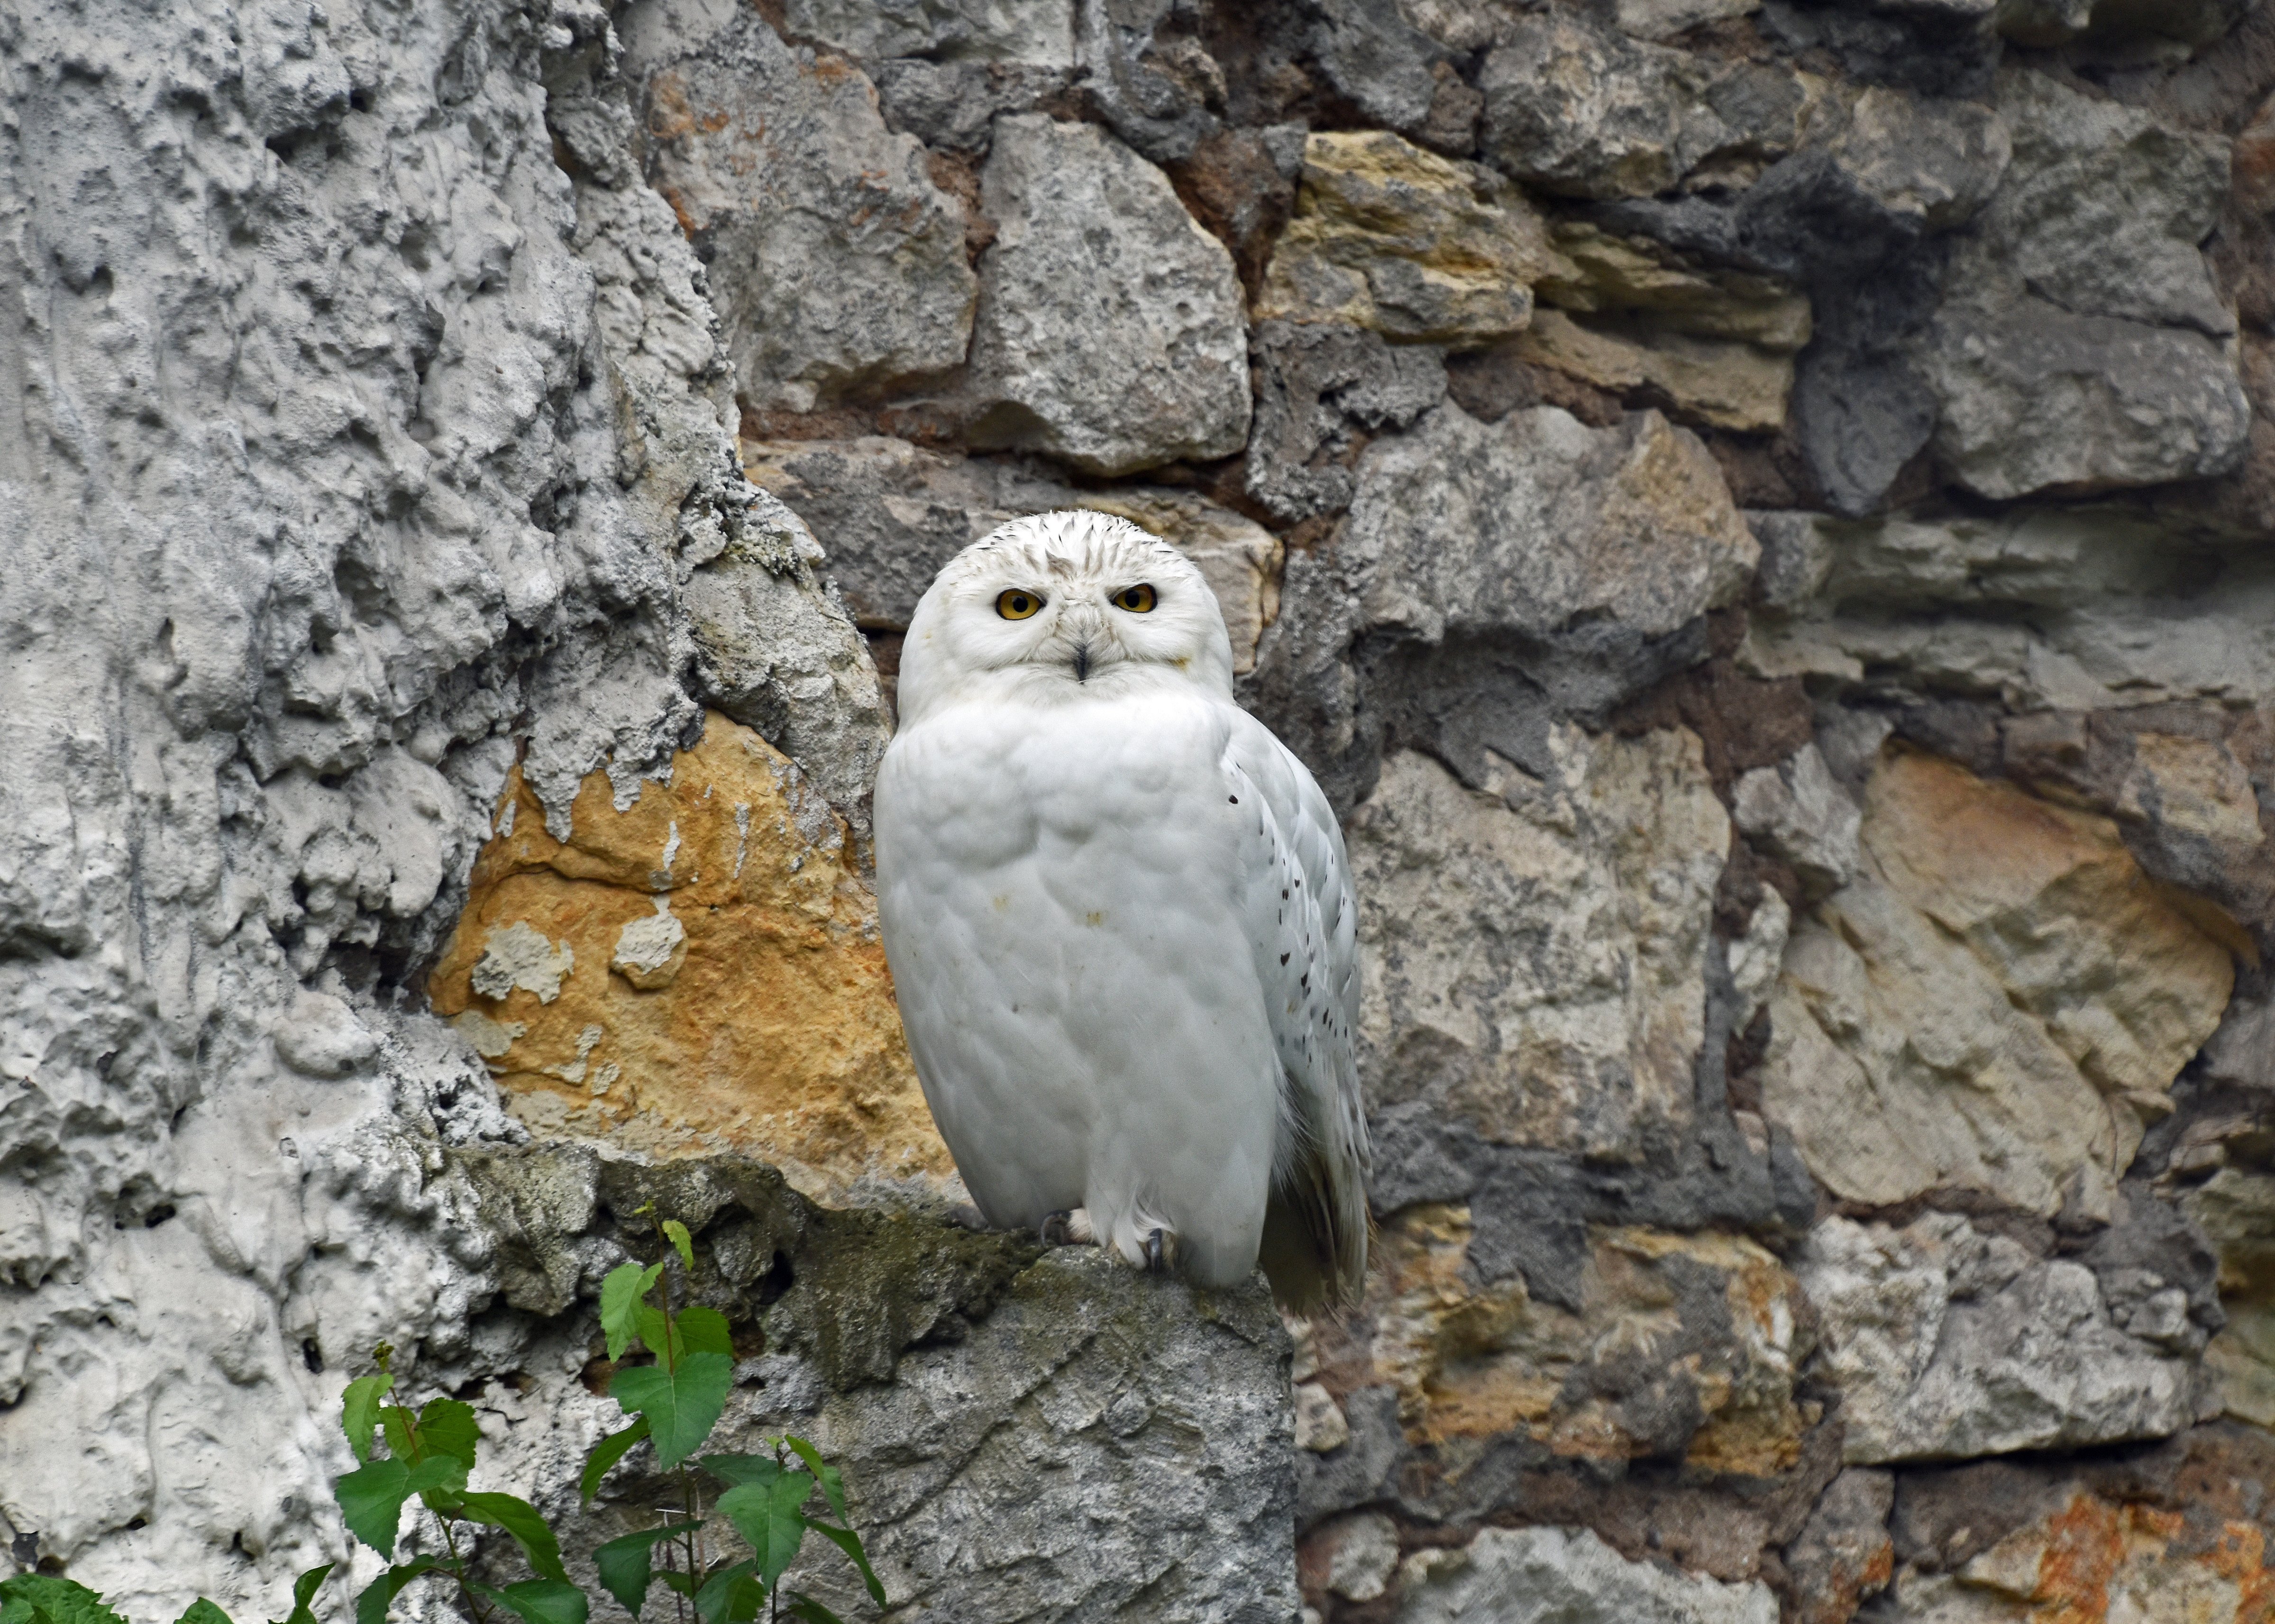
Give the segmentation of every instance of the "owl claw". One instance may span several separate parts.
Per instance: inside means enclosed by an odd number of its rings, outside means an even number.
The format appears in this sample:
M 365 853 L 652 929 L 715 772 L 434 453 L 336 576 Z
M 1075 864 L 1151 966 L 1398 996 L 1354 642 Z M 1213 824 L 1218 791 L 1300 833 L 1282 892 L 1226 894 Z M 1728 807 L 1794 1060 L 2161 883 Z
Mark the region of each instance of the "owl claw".
M 1158 1227 L 1150 1230 L 1144 1245 L 1146 1273 L 1160 1273 L 1168 1272 L 1174 1258 L 1174 1240 L 1164 1229 Z
M 1085 1208 L 1075 1208 L 1057 1211 L 1046 1215 L 1039 1227 L 1039 1238 L 1047 1246 L 1063 1246 L 1095 1243 L 1095 1236 Z

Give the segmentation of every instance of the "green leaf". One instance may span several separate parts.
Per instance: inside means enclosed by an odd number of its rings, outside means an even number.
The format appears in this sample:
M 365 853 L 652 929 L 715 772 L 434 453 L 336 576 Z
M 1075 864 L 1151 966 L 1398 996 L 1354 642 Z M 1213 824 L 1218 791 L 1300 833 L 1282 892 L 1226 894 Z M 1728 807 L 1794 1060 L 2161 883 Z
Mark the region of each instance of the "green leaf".
M 791 1599 L 789 1609 L 792 1617 L 804 1620 L 808 1624 L 843 1624 L 843 1620 L 823 1605 L 804 1591 L 787 1592 Z
M 232 1624 L 225 1612 L 209 1599 L 200 1597 L 193 1602 L 178 1620 L 176 1624 Z
M 808 1522 L 807 1527 L 839 1546 L 858 1568 L 873 1601 L 881 1608 L 888 1605 L 885 1590 L 869 1562 L 858 1536 L 850 1529 Z
M 679 1348 L 688 1352 L 714 1352 L 733 1356 L 733 1347 L 730 1327 L 724 1315 L 714 1310 L 699 1306 L 692 1306 L 682 1311 L 676 1317 L 676 1331 Z
M 663 1220 L 661 1225 L 661 1230 L 677 1251 L 686 1270 L 692 1274 L 695 1265 L 691 1236 L 684 1225 L 675 1220 Z
M 716 1502 L 716 1512 L 727 1516 L 752 1550 L 763 1583 L 770 1589 L 795 1559 L 808 1525 L 799 1511 L 815 1486 L 813 1477 L 803 1471 L 784 1471 L 770 1484 L 748 1484 L 728 1490 Z
M 809 1440 L 785 1434 L 782 1441 L 790 1448 L 814 1475 L 830 1507 L 841 1522 L 850 1524 L 850 1519 L 848 1512 L 842 1474 L 835 1468 L 827 1464 Z
M 374 1431 L 379 1422 L 382 1401 L 393 1388 L 396 1378 L 389 1374 L 382 1373 L 357 1379 L 347 1385 L 343 1396 L 343 1428 L 351 1449 L 359 1463 L 370 1462 Z
M 608 1356 L 612 1363 L 623 1359 L 637 1331 L 635 1311 L 661 1275 L 663 1265 L 660 1262 L 643 1270 L 640 1265 L 629 1262 L 610 1271 L 602 1282 L 601 1299 L 601 1319 L 607 1343 Z
M 35 1624 L 35 1613 L 29 1601 L 22 1598 L 0 1597 L 0 1624 Z
M 293 1589 L 294 1605 L 283 1624 L 319 1624 L 309 1605 L 314 1596 L 334 1569 L 336 1564 L 325 1563 L 304 1572 L 296 1578 Z
M 468 1474 L 475 1468 L 480 1435 L 473 1407 L 455 1399 L 439 1398 L 429 1401 L 419 1412 L 418 1444 L 419 1460 L 451 1456 L 462 1462 Z
M 356 1604 L 356 1624 L 384 1624 L 393 1600 L 404 1587 L 425 1573 L 440 1570 L 442 1565 L 433 1557 L 420 1557 L 407 1564 L 391 1567 L 359 1595 Z
M 732 1359 L 716 1352 L 690 1353 L 669 1371 L 660 1365 L 619 1369 L 614 1376 L 610 1392 L 627 1412 L 641 1414 L 648 1422 L 660 1469 L 669 1470 L 703 1444 L 722 1412 L 732 1382 Z
M 335 1492 L 346 1523 L 356 1537 L 384 1556 L 393 1555 L 403 1505 L 414 1495 L 431 1490 L 462 1488 L 465 1478 L 465 1465 L 451 1455 L 412 1464 L 398 1457 L 376 1461 L 335 1480 Z
M 583 1505 L 589 1506 L 608 1470 L 635 1445 L 648 1436 L 648 1422 L 642 1417 L 627 1427 L 602 1439 L 593 1450 L 580 1478 L 580 1493 Z
M 755 1562 L 747 1560 L 720 1571 L 700 1587 L 694 1598 L 695 1609 L 702 1624 L 742 1624 L 754 1618 L 763 1598 L 763 1590 L 754 1576 Z
M 654 1569 L 653 1546 L 699 1524 L 684 1522 L 639 1532 L 608 1542 L 593 1549 L 593 1556 L 601 1587 L 629 1612 L 637 1616 L 648 1587 L 660 1575 Z
M 584 1593 L 573 1584 L 548 1579 L 531 1579 L 497 1589 L 469 1581 L 469 1589 L 491 1598 L 529 1624 L 586 1624 L 590 1605 Z
M 463 1496 L 458 1514 L 467 1519 L 505 1530 L 520 1544 L 533 1571 L 541 1577 L 568 1583 L 562 1562 L 557 1537 L 541 1515 L 532 1505 L 518 1497 L 500 1492 L 471 1492 Z
M 34 1573 L 21 1574 L 0 1584 L 0 1598 L 4 1598 L 9 1613 L 17 1614 L 20 1604 L 39 1624 L 125 1624 L 125 1620 L 107 1606 L 98 1593 L 73 1581 Z
M 709 1454 L 699 1457 L 697 1464 L 723 1482 L 732 1485 L 749 1484 L 771 1484 L 784 1469 L 775 1458 L 762 1455 Z
M 672 1318 L 662 1311 L 642 1303 L 634 1306 L 632 1317 L 639 1340 L 657 1356 L 658 1360 L 668 1366 L 676 1364 L 685 1349 L 675 1331 Z

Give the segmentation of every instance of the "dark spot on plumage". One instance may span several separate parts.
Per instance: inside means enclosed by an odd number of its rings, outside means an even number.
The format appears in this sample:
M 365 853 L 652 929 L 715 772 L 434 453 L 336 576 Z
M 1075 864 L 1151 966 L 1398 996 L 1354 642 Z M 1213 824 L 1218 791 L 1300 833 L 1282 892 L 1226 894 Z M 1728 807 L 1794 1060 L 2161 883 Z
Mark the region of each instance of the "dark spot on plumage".
M 1291 954 L 1288 952 L 1283 952 L 1280 956 L 1280 963 L 1284 966 L 1289 961 Z

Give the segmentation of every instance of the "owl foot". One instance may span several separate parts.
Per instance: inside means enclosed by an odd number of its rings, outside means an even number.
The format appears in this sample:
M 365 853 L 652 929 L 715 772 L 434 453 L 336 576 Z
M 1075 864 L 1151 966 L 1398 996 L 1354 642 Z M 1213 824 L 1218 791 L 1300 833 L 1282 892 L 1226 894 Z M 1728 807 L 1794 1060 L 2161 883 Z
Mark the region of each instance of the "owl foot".
M 1096 1235 L 1086 1208 L 1078 1207 L 1053 1212 L 1047 1215 L 1039 1228 L 1039 1237 L 1046 1245 L 1057 1246 L 1096 1244 Z
M 1176 1238 L 1175 1234 L 1156 1227 L 1150 1231 L 1144 1243 L 1145 1268 L 1148 1273 L 1165 1273 L 1174 1266 L 1176 1249 Z

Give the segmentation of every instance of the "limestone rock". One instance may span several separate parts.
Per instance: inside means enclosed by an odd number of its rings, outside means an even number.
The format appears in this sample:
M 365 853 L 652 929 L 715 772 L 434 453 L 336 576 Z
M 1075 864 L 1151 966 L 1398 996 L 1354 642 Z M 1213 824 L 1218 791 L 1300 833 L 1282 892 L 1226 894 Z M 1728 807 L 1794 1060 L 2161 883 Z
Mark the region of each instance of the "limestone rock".
M 728 1144 L 778 1163 L 805 1190 L 835 1195 L 869 1179 L 937 1187 L 952 1166 L 930 1122 L 894 1009 L 871 897 L 859 879 L 845 828 L 794 767 L 754 734 L 714 713 L 698 744 L 621 812 L 604 777 L 594 774 L 577 797 L 568 841 L 552 837 L 526 785 L 510 778 L 498 835 L 477 860 L 464 918 L 428 982 L 434 1009 L 466 1028 L 525 1122 L 667 1157 Z
M 2169 1083 L 2217 1024 L 2233 980 L 2229 949 L 2143 874 L 2107 820 L 2049 804 L 1931 758 L 1899 752 L 1883 759 L 1869 788 L 1861 835 L 1868 870 L 1795 927 L 1772 1012 L 1772 1039 L 1761 1076 L 1765 1114 L 1789 1128 L 1810 1171 L 1843 1198 L 1888 1205 L 1935 1189 L 1967 1188 L 2050 1217 L 2078 1180 L 2105 1190 L 2132 1160 L 2146 1119 L 2164 1114 Z
M 1090 472 L 1117 476 L 1177 459 L 1227 457 L 1246 440 L 1250 413 L 1242 292 L 1228 253 L 1186 215 L 1165 176 L 1098 127 L 1021 115 L 998 119 L 983 181 L 983 203 L 999 234 L 984 258 L 967 389 L 976 418 L 966 437 L 974 444 L 1039 449 Z
M 1974 217 L 2008 175 L 2016 138 L 2011 132 L 2009 118 L 2027 120 L 2030 110 L 2014 106 L 2007 116 L 1965 100 L 1928 102 L 1878 85 L 1863 91 L 1848 109 L 1847 120 L 1826 147 L 1827 156 L 1844 185 L 1885 217 L 1924 233 L 1946 230 Z
M 1410 1558 L 1401 1573 L 1397 1624 L 1455 1624 L 1456 1620 L 1489 1618 L 1515 1624 L 1624 1624 L 1642 1618 L 1688 1624 L 1773 1624 L 1779 1615 L 1776 1598 L 1764 1583 L 1731 1584 L 1622 1559 L 1590 1530 L 1553 1528 L 1483 1529 L 1465 1548 L 1427 1550 Z
M 1070 0 L 892 0 L 881 5 L 856 0 L 785 0 L 780 10 L 782 27 L 790 39 L 815 43 L 858 58 L 925 57 L 951 60 L 1066 66 L 1074 61 L 1074 7 Z
M 1484 145 L 1493 164 L 1519 179 L 1561 194 L 1596 199 L 1641 198 L 1667 191 L 1710 159 L 1725 158 L 1752 170 L 1791 148 L 1805 127 L 1810 94 L 1792 73 L 1742 63 L 1722 70 L 1688 52 L 1630 40 L 1574 11 L 1528 14 L 1506 29 L 1479 70 L 1478 87 L 1485 95 Z
M 1554 310 L 1542 310 L 1511 348 L 1511 353 L 1528 363 L 1563 372 L 1617 397 L 1650 389 L 1679 417 L 1713 427 L 1756 433 L 1775 430 L 1783 425 L 1795 372 L 1792 358 L 1746 344 L 1697 338 L 1667 330 L 1656 322 L 1580 321 Z
M 1349 825 L 1350 859 L 1362 910 L 1361 1069 L 1373 1109 L 1412 1100 L 1470 1125 L 1487 1140 L 1621 1157 L 1654 1125 L 1687 1119 L 1703 1028 L 1704 957 L 1714 892 L 1729 841 L 1727 820 L 1705 776 L 1695 736 L 1675 729 L 1625 741 L 1562 729 L 1552 737 L 1555 774 L 1544 782 L 1504 767 L 1482 789 L 1467 789 L 1439 763 L 1415 752 L 1395 754 Z
M 1861 1600 L 1883 1590 L 1893 1575 L 1894 1551 L 1886 1526 L 1896 1491 L 1892 1474 L 1884 1470 L 1853 1468 L 1843 1471 L 1821 1494 L 1798 1538 L 1785 1551 L 1785 1561 L 1798 1598 L 1800 1624 L 1848 1624 Z
M 1092 509 L 1128 517 L 1168 541 L 1195 563 L 1215 593 L 1231 637 L 1236 673 L 1251 668 L 1258 641 L 1276 616 L 1281 553 L 1279 540 L 1253 521 L 1186 490 L 1126 485 L 1102 491 L 1077 490 L 1041 472 L 928 451 L 890 437 L 866 436 L 852 441 L 745 442 L 746 472 L 755 482 L 799 504 L 829 539 L 828 570 L 860 624 L 880 630 L 903 630 L 936 570 L 964 546 L 1020 515 L 1062 509 Z M 849 736 L 864 714 L 838 693 L 815 713 L 835 717 Z M 787 639 L 750 639 L 779 660 Z
M 955 1340 L 901 1354 L 891 1383 L 824 1390 L 805 1358 L 771 1356 L 760 1363 L 765 1386 L 741 1390 L 726 1436 L 773 1437 L 787 1428 L 812 1439 L 856 1488 L 855 1520 L 891 1598 L 923 1616 L 992 1619 L 1063 1616 L 1189 1624 L 1289 1619 L 1296 1608 L 1285 1337 L 1260 1283 L 1213 1296 L 1133 1273 L 1090 1248 L 1053 1251 L 1011 1281 L 986 1318 Z M 866 1606 L 852 1571 L 826 1546 L 794 1568 L 791 1581 L 850 1618 Z
M 1772 353 L 1790 354 L 1806 346 L 1812 333 L 1809 297 L 1791 283 L 1772 276 L 1699 263 L 1649 238 L 1618 235 L 1585 222 L 1558 222 L 1550 241 L 1562 263 L 1538 279 L 1537 291 L 1541 301 L 1575 314 L 1647 319 L 1667 330 L 1699 338 L 1740 341 Z
M 1361 1513 L 1335 1521 L 1315 1532 L 1305 1543 L 1305 1555 L 1322 1549 L 1326 1560 L 1323 1588 L 1350 1601 L 1367 1602 L 1379 1598 L 1389 1589 L 1400 1562 L 1396 1525 L 1381 1513 Z
M 1295 1437 L 1297 1449 L 1317 1454 L 1329 1454 L 1342 1447 L 1350 1439 L 1349 1425 L 1340 1404 L 1322 1384 L 1306 1381 L 1295 1387 Z
M 1862 814 L 1834 781 L 1813 743 L 1777 766 L 1755 769 L 1741 777 L 1733 787 L 1731 805 L 1735 822 L 1769 853 L 1788 862 L 1818 895 L 1838 889 L 1857 875 L 1863 865 L 1857 842 Z
M 2216 476 L 2234 471 L 2243 462 L 2251 413 L 2241 384 L 2216 344 L 2199 334 L 2107 318 L 2073 316 L 2044 300 L 2026 297 L 1995 313 L 1954 309 L 1939 315 L 1928 340 L 1928 372 L 1941 404 L 1935 449 L 1955 479 L 1981 495 L 2004 499 L 2047 489 L 2092 491 Z
M 1335 325 L 1260 322 L 1252 336 L 1258 386 L 1245 474 L 1248 493 L 1275 517 L 1299 521 L 1346 509 L 1357 485 L 1349 464 L 1369 434 L 1406 427 L 1446 397 L 1446 374 L 1434 351 L 1389 345 L 1375 332 Z
M 1767 1250 L 1742 1238 L 1711 1234 L 1686 1236 L 1636 1227 L 1595 1227 L 1588 1236 L 1578 1303 L 1567 1309 L 1530 1294 L 1521 1277 L 1479 1283 L 1471 1213 L 1463 1207 L 1426 1204 L 1406 1208 L 1379 1230 L 1380 1263 L 1358 1315 L 1334 1333 L 1320 1331 L 1340 1382 L 1395 1394 L 1395 1416 L 1410 1444 L 1472 1454 L 1506 1438 L 1523 1438 L 1556 1456 L 1594 1461 L 1678 1457 L 1697 1469 L 1772 1477 L 1796 1464 L 1805 1423 L 1794 1385 L 1811 1348 L 1794 1279 Z
M 2113 1326 L 2093 1272 L 2069 1260 L 2038 1261 L 2010 1240 L 1982 1235 L 1957 1215 L 1931 1212 L 1901 1230 L 1831 1217 L 1813 1230 L 1799 1273 L 1823 1326 L 1822 1369 L 1843 1394 L 1844 1458 L 1860 1463 L 1965 1457 L 2165 1436 L 2190 1425 L 2196 1413 L 2196 1378 L 2190 1363 Z
M 1312 133 L 1308 141 L 1294 215 L 1278 243 L 1256 306 L 1256 319 L 1343 322 L 1405 341 L 1473 344 L 1519 331 L 1531 312 L 1531 283 L 1556 265 L 1542 222 L 1514 188 L 1480 181 L 1467 170 L 1387 132 Z
M 963 209 L 927 176 L 921 146 L 885 128 L 872 87 L 857 72 L 790 49 L 755 12 L 705 0 L 645 0 L 622 23 L 630 71 L 643 78 L 651 181 L 672 204 L 684 230 L 706 246 L 710 282 L 742 395 L 754 405 L 798 410 L 937 375 L 964 361 L 970 336 L 977 284 L 965 259 Z
M 2082 94 L 2038 72 L 2014 68 L 2000 77 L 1998 115 L 2012 135 L 2013 161 L 1957 255 L 1953 283 L 1970 300 L 1998 286 L 2027 291 L 2071 313 L 2192 329 L 2218 338 L 2234 331 L 2234 320 L 2214 287 L 2200 245 L 2218 223 L 2229 187 L 2229 145 L 2225 140 L 2169 127 L 2145 112 Z
M 2123 511 L 2073 506 L 1932 520 L 1838 521 L 1815 516 L 1785 522 L 1804 570 L 1789 591 L 1816 582 L 1792 608 L 1758 616 L 1743 655 L 1750 669 L 1766 676 L 1807 674 L 1848 689 L 1984 694 L 2019 711 L 2090 711 L 2180 699 L 2256 706 L 2275 696 L 2275 566 L 2248 551 L 2190 543 L 2165 525 Z
M 831 595 L 832 615 L 814 615 L 807 606 L 821 593 L 816 576 L 825 555 L 801 519 L 768 492 L 755 490 L 734 534 L 714 556 L 700 559 L 683 587 L 683 601 L 695 648 L 694 676 L 703 699 L 790 756 L 860 838 L 867 835 L 869 792 L 889 736 L 877 674 L 860 633 Z
M 304 991 L 296 996 L 275 1031 L 277 1054 L 291 1068 L 310 1076 L 336 1078 L 346 1076 L 373 1058 L 382 1046 L 380 1037 L 363 1023 L 344 1001 L 330 993 Z

